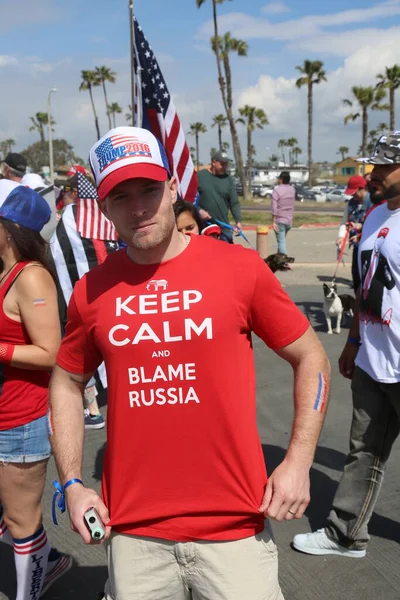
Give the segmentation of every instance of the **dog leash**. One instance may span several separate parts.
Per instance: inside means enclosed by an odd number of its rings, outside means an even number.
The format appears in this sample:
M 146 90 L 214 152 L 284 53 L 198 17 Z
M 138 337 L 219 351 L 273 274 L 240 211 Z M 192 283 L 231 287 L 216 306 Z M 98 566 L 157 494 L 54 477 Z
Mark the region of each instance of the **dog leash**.
M 343 239 L 342 246 L 341 246 L 337 261 L 336 267 L 333 278 L 332 279 L 332 283 L 334 283 L 335 282 L 338 269 L 339 265 L 342 260 L 344 252 L 349 235 L 349 231 L 347 229 L 345 235 Z
M 233 232 L 235 231 L 235 227 L 227 223 L 221 221 L 213 217 L 212 217 L 214 222 L 221 226 L 230 230 Z M 254 251 L 255 249 L 253 245 L 252 245 L 241 229 L 238 229 L 238 233 L 235 235 L 241 236 Z

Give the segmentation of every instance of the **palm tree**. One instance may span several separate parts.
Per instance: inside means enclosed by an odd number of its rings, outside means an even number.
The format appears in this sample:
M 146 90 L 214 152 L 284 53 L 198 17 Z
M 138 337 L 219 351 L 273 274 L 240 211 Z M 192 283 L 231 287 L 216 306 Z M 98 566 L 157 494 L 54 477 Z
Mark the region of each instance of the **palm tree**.
M 232 141 L 233 150 L 237 168 L 243 189 L 245 198 L 247 194 L 246 180 L 242 155 L 232 107 L 232 82 L 229 55 L 230 52 L 236 52 L 241 56 L 246 56 L 248 47 L 246 43 L 240 40 L 233 40 L 228 33 L 225 35 L 223 44 L 218 32 L 217 5 L 222 4 L 225 0 L 211 0 L 212 4 L 214 28 L 214 35 L 211 41 L 212 47 L 216 57 L 218 76 L 218 81 L 225 112 L 228 119 Z M 206 0 L 195 0 L 198 8 L 202 6 Z
M 203 123 L 199 122 L 195 122 L 190 124 L 189 134 L 195 136 L 196 148 L 196 164 L 198 169 L 200 164 L 199 159 L 199 135 L 208 131 L 206 127 Z
M 213 147 L 211 147 L 210 150 L 210 157 L 212 161 L 212 158 L 215 154 L 217 152 L 217 148 Z
M 48 123 L 48 113 L 42 112 L 37 112 L 34 117 L 29 117 L 32 122 L 32 126 L 29 129 L 29 131 L 38 131 L 40 136 L 40 141 L 43 142 L 45 141 L 45 136 L 44 132 L 46 127 Z M 51 125 L 55 125 L 55 122 L 52 118 Z
M 301 155 L 303 151 L 302 150 L 300 147 L 297 146 L 292 149 L 292 155 L 294 159 L 294 164 L 297 165 L 299 156 Z
M 388 132 L 389 131 L 389 127 L 385 122 L 384 124 L 383 122 L 379 124 L 376 129 L 378 134 L 381 135 Z
M 189 149 L 190 153 L 193 163 L 195 163 L 196 157 L 196 148 L 192 146 Z
M 343 103 L 347 106 L 353 107 L 354 101 L 358 102 L 359 108 L 359 112 L 351 113 L 345 117 L 344 122 L 346 124 L 350 121 L 354 121 L 361 117 L 362 119 L 362 137 L 361 152 L 362 156 L 366 156 L 367 148 L 368 122 L 368 110 L 388 110 L 389 106 L 386 104 L 381 104 L 382 100 L 386 97 L 386 90 L 382 87 L 375 88 L 372 86 L 365 87 L 357 86 L 353 86 L 352 89 L 354 100 L 344 99 Z
M 237 132 L 236 123 L 233 113 L 233 102 L 232 79 L 230 60 L 230 53 L 236 53 L 240 56 L 247 56 L 248 46 L 245 41 L 234 38 L 233 39 L 228 31 L 222 38 L 212 38 L 211 42 L 213 51 L 216 53 L 218 48 L 221 62 L 223 66 L 225 76 L 224 79 L 224 95 L 223 100 L 226 105 L 226 112 L 230 128 L 232 143 L 236 164 L 243 189 L 244 198 L 248 197 L 247 183 L 241 148 Z M 249 193 L 251 198 L 251 190 Z
M 252 169 L 253 157 L 255 154 L 255 150 L 252 144 L 252 136 L 253 132 L 256 128 L 263 129 L 265 125 L 269 124 L 266 114 L 263 109 L 258 109 L 254 106 L 245 105 L 245 106 L 239 109 L 239 113 L 243 118 L 237 119 L 237 121 L 247 126 L 247 164 L 248 186 L 249 191 L 251 195 L 252 183 Z
M 279 162 L 279 156 L 275 154 L 272 154 L 269 158 L 269 160 L 270 164 L 275 165 L 277 166 Z
M 287 147 L 287 140 L 285 139 L 279 139 L 278 142 L 277 146 L 282 149 L 282 157 L 284 165 L 286 165 L 286 160 L 285 155 L 284 148 Z
M 327 81 L 326 73 L 323 67 L 324 63 L 320 61 L 315 61 L 305 60 L 303 66 L 296 66 L 296 69 L 301 73 L 301 77 L 296 81 L 296 85 L 299 89 L 304 86 L 307 86 L 308 94 L 308 163 L 309 179 L 308 183 L 310 188 L 312 185 L 312 146 L 313 124 L 313 86 L 319 84 L 323 81 Z
M 109 116 L 110 118 L 112 114 L 113 125 L 114 129 L 116 126 L 116 114 L 121 114 L 123 110 L 119 105 L 119 104 L 115 102 L 107 106 Z M 110 124 L 110 128 L 111 130 L 111 126 Z
M 98 141 L 101 137 L 100 133 L 99 124 L 93 97 L 92 88 L 100 85 L 100 82 L 94 71 L 86 70 L 81 70 L 81 76 L 82 80 L 80 85 L 79 90 L 80 91 L 88 90 L 89 91 L 95 122 L 97 136 Z
M 219 149 L 222 150 L 222 128 L 226 126 L 228 123 L 227 117 L 222 114 L 218 114 L 213 117 L 213 120 L 212 127 L 218 126 L 218 135 Z
M 227 152 L 229 150 L 230 146 L 229 142 L 224 141 L 222 144 L 222 151 Z
M 377 77 L 380 81 L 377 85 L 378 88 L 384 88 L 389 90 L 389 99 L 390 121 L 390 131 L 395 131 L 395 92 L 400 86 L 400 66 L 396 64 L 391 67 L 386 67 L 384 74 L 378 74 Z
M 9 151 L 8 149 L 9 147 L 6 141 L 1 141 L 0 144 L 0 151 L 2 156 L 0 157 L 3 159 L 5 159 Z
M 368 136 L 370 143 L 375 143 L 376 140 L 378 136 L 378 134 L 377 130 L 374 129 L 369 131 Z
M 132 124 L 132 105 L 128 105 L 128 111 L 130 112 L 126 112 L 125 115 L 126 121 L 130 124 Z
M 340 154 L 342 158 L 342 161 L 344 161 L 346 156 L 349 152 L 349 148 L 345 146 L 340 146 L 337 152 L 337 154 Z
M 290 148 L 289 153 L 289 163 L 291 167 L 293 163 L 293 148 L 297 146 L 298 145 L 298 141 L 297 138 L 293 137 L 291 138 L 289 138 L 286 143 L 288 148 Z
M 5 142 L 6 146 L 7 144 L 8 152 L 12 152 L 13 147 L 15 144 L 16 143 L 14 139 L 10 138 L 6 139 Z
M 116 73 L 106 66 L 103 65 L 99 67 L 95 67 L 95 74 L 99 82 L 102 86 L 105 100 L 106 107 L 109 124 L 109 129 L 111 129 L 111 115 L 109 111 L 109 107 L 105 83 L 107 82 L 111 83 L 115 83 L 116 79 Z

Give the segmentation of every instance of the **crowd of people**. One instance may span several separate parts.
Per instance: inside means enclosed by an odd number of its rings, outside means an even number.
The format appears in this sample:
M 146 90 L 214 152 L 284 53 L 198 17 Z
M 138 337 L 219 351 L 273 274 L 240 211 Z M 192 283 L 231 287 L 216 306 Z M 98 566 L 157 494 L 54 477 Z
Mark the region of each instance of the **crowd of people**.
M 16 600 L 35 600 L 72 567 L 73 558 L 52 547 L 43 526 L 41 503 L 49 457 L 54 455 L 60 479 L 58 489 L 65 502 L 73 529 L 88 544 L 95 543 L 85 522 L 85 512 L 94 508 L 104 529 L 109 577 L 104 590 L 104 600 L 215 598 L 283 598 L 278 579 L 278 557 L 270 522 L 302 518 L 310 500 L 309 473 L 328 405 L 331 369 L 324 349 L 307 320 L 257 253 L 233 243 L 232 230 L 227 225 L 231 211 L 237 233 L 241 228 L 240 207 L 224 153 L 215 153 L 210 169 L 200 172 L 198 206 L 178 198 L 178 186 L 160 142 L 147 130 L 123 126 L 108 133 L 90 149 L 91 173 L 75 168 L 58 199 L 59 214 L 47 243 L 55 208 L 39 193 L 46 184 L 24 181 L 26 164 L 20 155 L 8 155 L 3 164 L 0 185 L 0 541 L 13 546 L 17 579 Z M 349 228 L 358 270 L 356 313 L 339 363 L 342 376 L 351 379 L 354 407 L 349 456 L 325 529 L 294 537 L 294 548 L 306 553 L 364 557 L 368 541 L 368 528 L 391 447 L 400 430 L 398 349 L 400 345 L 400 277 L 398 270 L 400 215 L 400 133 L 381 137 L 369 162 L 375 166 L 370 181 L 350 179 L 351 197 L 338 238 Z M 252 332 L 291 366 L 294 372 L 294 420 L 285 460 L 268 477 L 257 432 Z M 95 398 L 99 386 L 107 387 L 107 441 L 101 496 L 84 485 L 82 470 L 84 430 L 105 427 Z M 283 171 L 273 197 L 272 211 L 279 250 L 286 253 L 285 239 L 293 220 L 291 176 Z M 146 152 L 103 152 L 108 138 L 117 134 L 146 148 Z M 87 227 L 81 189 L 91 196 L 99 228 Z M 213 268 L 192 269 L 205 263 Z

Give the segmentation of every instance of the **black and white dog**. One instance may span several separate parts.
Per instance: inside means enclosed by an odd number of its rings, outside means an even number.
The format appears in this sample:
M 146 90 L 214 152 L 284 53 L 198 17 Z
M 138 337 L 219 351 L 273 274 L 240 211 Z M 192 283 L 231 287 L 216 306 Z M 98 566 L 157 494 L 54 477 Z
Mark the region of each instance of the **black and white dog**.
M 341 325 L 343 314 L 347 313 L 352 317 L 354 313 L 355 303 L 354 297 L 347 295 L 337 295 L 337 286 L 333 282 L 330 286 L 323 284 L 324 293 L 325 297 L 324 302 L 324 311 L 327 323 L 328 330 L 328 334 L 333 334 L 332 325 L 332 318 L 336 317 L 336 328 L 333 332 L 339 334 L 341 331 Z

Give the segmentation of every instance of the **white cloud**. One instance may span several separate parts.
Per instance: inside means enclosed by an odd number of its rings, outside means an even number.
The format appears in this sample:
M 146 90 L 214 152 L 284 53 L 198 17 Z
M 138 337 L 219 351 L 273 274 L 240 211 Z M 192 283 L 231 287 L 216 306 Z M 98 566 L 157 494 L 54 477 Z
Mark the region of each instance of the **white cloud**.
M 322 15 L 310 15 L 301 17 L 297 19 L 287 19 L 277 23 L 251 16 L 245 13 L 233 12 L 219 17 L 219 25 L 221 33 L 228 31 L 235 37 L 246 39 L 270 39 L 286 41 L 291 41 L 303 38 L 311 39 L 316 36 L 325 35 L 326 29 L 333 27 L 342 27 L 369 22 L 400 15 L 400 0 L 388 0 L 368 8 L 355 9 Z M 213 35 L 213 23 L 210 19 L 198 31 L 197 38 Z
M 0 67 L 6 67 L 4 66 L 14 65 L 18 64 L 18 60 L 17 57 L 10 55 L 0 55 Z
M 341 31 L 332 33 L 328 32 L 313 37 L 297 40 L 287 47 L 291 50 L 301 50 L 316 53 L 332 54 L 338 56 L 346 57 L 356 52 L 360 49 L 367 47 L 376 46 L 377 43 L 386 46 L 397 46 L 400 33 L 400 26 L 395 26 L 389 29 L 369 28 L 365 28 L 353 31 Z M 372 68 L 370 63 L 367 68 Z
M 400 62 L 400 46 L 389 37 L 378 41 L 372 40 L 346 58 L 340 67 L 327 73 L 328 81 L 314 87 L 314 159 L 334 159 L 337 148 L 344 143 L 351 148 L 352 153 L 356 153 L 361 141 L 361 120 L 344 126 L 344 117 L 350 110 L 343 105 L 343 98 L 351 98 L 351 88 L 355 85 L 367 86 L 374 84 L 375 75 L 389 65 Z M 274 141 L 282 137 L 295 136 L 305 152 L 307 140 L 307 93 L 305 88 L 297 89 L 295 85 L 295 79 L 282 77 L 274 78 L 268 75 L 261 75 L 255 85 L 241 91 L 237 94 L 236 107 L 248 103 L 264 109 L 270 122 L 269 126 L 255 136 L 256 148 L 265 147 L 265 139 Z M 388 112 L 370 111 L 369 130 L 378 122 L 388 122 Z M 400 121 L 400 94 L 398 94 L 397 103 L 398 116 Z
M 34 74 L 43 73 L 49 73 L 53 71 L 54 70 L 54 66 L 49 63 L 40 62 L 36 63 L 32 63 L 31 65 L 31 69 L 32 69 Z
M 284 3 L 282 2 L 270 2 L 261 9 L 263 13 L 268 14 L 280 14 L 290 12 L 290 8 Z

